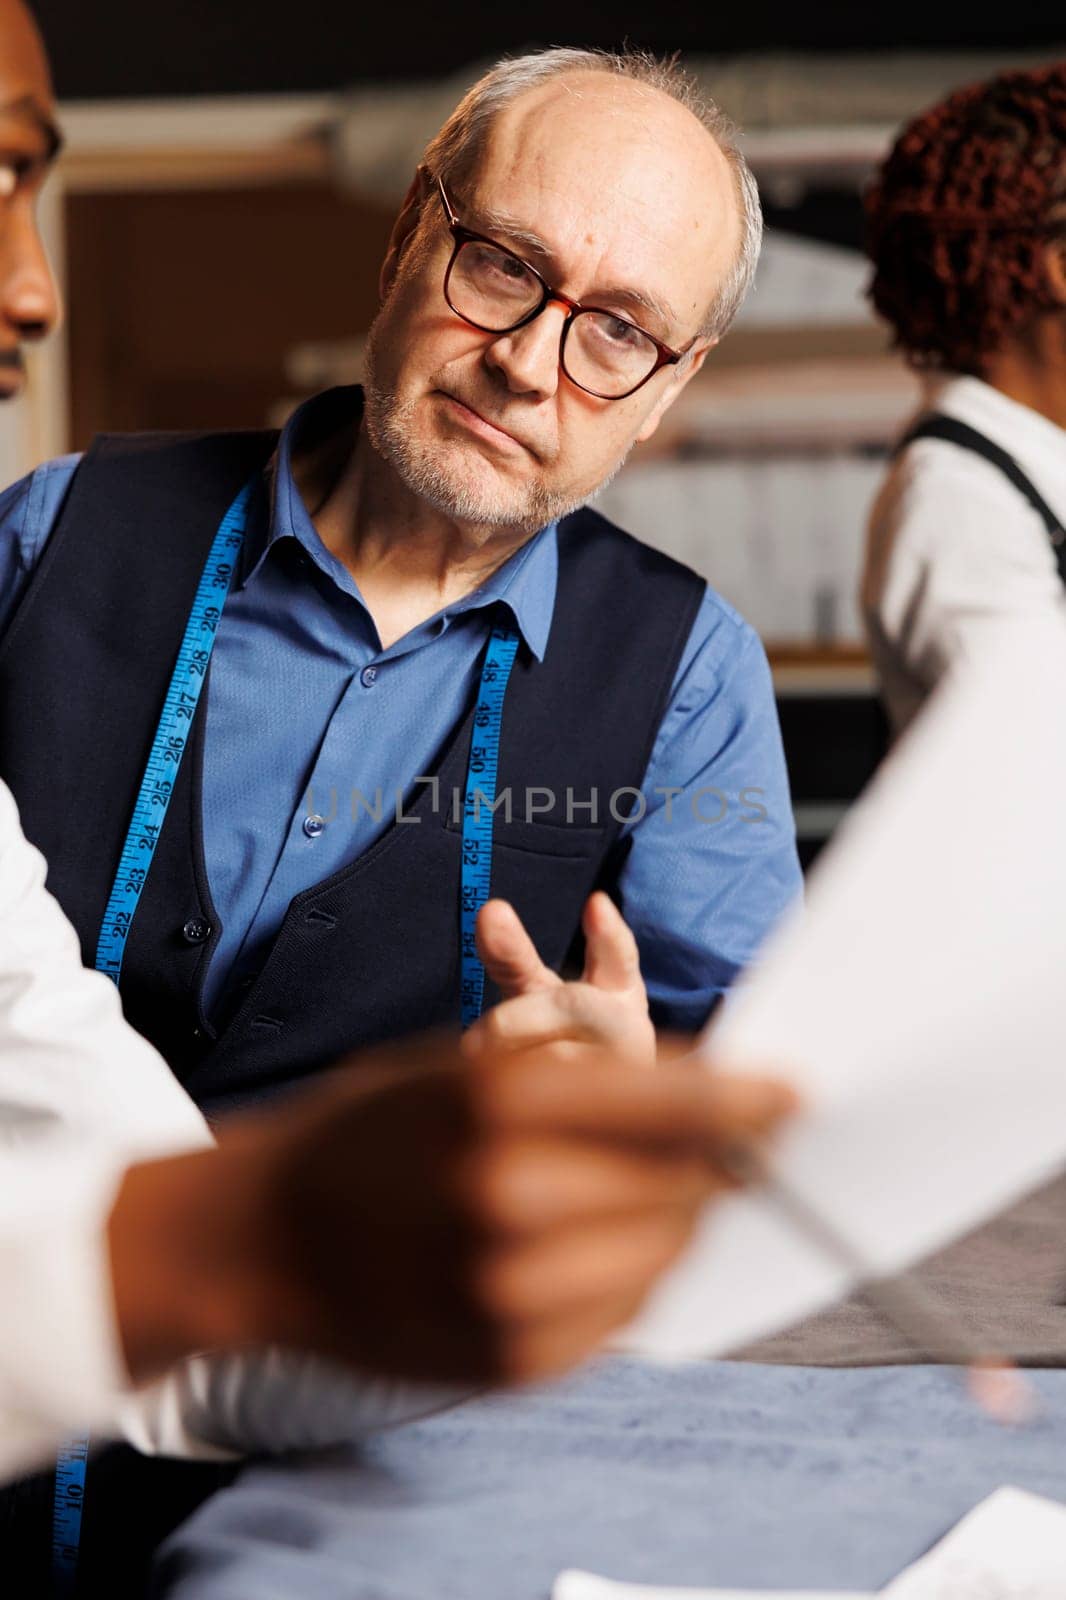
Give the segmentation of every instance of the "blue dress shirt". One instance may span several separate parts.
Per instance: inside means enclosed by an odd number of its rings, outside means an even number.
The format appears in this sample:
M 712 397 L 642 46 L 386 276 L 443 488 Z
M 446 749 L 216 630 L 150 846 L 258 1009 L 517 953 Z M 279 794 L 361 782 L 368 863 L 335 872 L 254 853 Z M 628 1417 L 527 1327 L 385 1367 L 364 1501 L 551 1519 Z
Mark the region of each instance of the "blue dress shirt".
M 216 1018 L 225 998 L 257 971 L 293 897 L 361 855 L 395 818 L 397 798 L 428 770 L 472 694 L 494 612 L 503 605 L 530 651 L 542 659 L 550 635 L 558 571 L 555 524 L 533 536 L 478 588 L 383 649 L 372 617 L 349 571 L 323 546 L 292 476 L 293 444 L 315 426 L 313 399 L 292 417 L 279 443 L 269 508 L 249 529 L 241 566 L 218 629 L 208 684 L 203 789 L 203 836 L 209 884 L 223 930 L 205 982 L 204 1009 Z M 646 809 L 627 825 L 633 841 L 621 878 L 624 911 L 640 947 L 643 971 L 657 1019 L 676 1028 L 696 1028 L 800 888 L 787 778 L 768 665 L 758 636 L 730 605 L 708 588 L 681 659 L 643 784 Z M 79 457 L 54 459 L 0 495 L 0 629 L 4 628 L 50 536 Z

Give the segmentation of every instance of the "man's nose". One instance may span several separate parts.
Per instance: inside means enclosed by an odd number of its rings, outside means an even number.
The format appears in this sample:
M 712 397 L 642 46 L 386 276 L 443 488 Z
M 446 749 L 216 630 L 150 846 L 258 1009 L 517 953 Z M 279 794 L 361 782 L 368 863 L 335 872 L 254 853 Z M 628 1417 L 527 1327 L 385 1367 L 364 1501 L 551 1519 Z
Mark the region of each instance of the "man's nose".
M 9 214 L 0 237 L 0 310 L 9 327 L 15 328 L 21 340 L 42 338 L 54 328 L 60 317 L 60 300 L 54 276 L 30 204 L 26 203 Z
M 494 339 L 486 349 L 485 358 L 489 365 L 501 373 L 512 392 L 549 399 L 558 389 L 560 366 L 560 339 L 569 308 L 562 301 L 550 301 L 536 318 L 519 329 Z

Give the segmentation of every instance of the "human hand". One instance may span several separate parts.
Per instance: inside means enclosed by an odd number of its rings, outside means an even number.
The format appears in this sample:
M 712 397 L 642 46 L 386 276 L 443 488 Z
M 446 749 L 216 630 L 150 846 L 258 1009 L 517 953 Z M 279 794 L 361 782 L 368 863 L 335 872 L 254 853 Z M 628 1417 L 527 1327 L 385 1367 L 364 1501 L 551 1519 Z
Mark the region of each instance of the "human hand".
M 587 948 L 582 979 L 568 982 L 544 965 L 512 905 L 502 900 L 489 900 L 477 919 L 478 948 L 487 974 L 498 986 L 503 998 L 464 1035 L 464 1051 L 474 1060 L 482 1049 L 534 1049 L 573 1064 L 592 1046 L 608 1050 L 620 1061 L 650 1067 L 656 1060 L 656 1042 L 634 936 L 610 897 L 598 891 L 587 900 L 581 921 Z
M 472 1063 L 441 1039 L 384 1050 L 321 1085 L 301 1107 L 290 1105 L 274 1168 L 272 1234 L 285 1245 L 276 1262 L 274 1302 L 284 1305 L 283 1326 L 270 1336 L 391 1377 L 441 1382 L 517 1382 L 553 1374 L 581 1360 L 634 1316 L 658 1277 L 680 1253 L 705 1202 L 732 1183 L 714 1167 L 713 1148 L 765 1137 L 796 1105 L 791 1091 L 777 1081 L 733 1078 L 666 1062 L 656 1073 L 589 1047 L 579 1074 L 566 1059 L 528 1050 L 486 1050 Z
M 114 1306 L 129 1373 L 140 1382 L 195 1351 L 278 1345 L 338 1359 L 362 1371 L 400 1379 L 481 1384 L 537 1378 L 576 1363 L 634 1315 L 658 1276 L 680 1252 L 704 1203 L 732 1181 L 714 1167 L 714 1149 L 764 1137 L 795 1107 L 791 1090 L 771 1080 L 729 1078 L 667 1058 L 656 1073 L 587 1045 L 581 1072 L 559 1054 L 486 1047 L 472 1062 L 449 1040 L 430 1038 L 360 1056 L 276 1109 L 235 1116 L 219 1125 L 220 1147 L 133 1165 L 119 1190 L 108 1224 Z

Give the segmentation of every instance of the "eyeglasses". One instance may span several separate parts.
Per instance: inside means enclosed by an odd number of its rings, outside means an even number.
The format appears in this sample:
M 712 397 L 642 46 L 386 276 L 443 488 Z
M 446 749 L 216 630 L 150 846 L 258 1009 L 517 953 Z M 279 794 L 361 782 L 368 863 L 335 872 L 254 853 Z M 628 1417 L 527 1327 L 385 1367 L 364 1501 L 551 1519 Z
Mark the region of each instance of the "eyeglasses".
M 469 325 L 494 334 L 513 332 L 534 320 L 551 302 L 564 305 L 568 313 L 561 331 L 559 361 L 564 373 L 575 385 L 599 399 L 614 400 L 628 397 L 649 381 L 662 367 L 679 363 L 696 339 L 677 352 L 632 322 L 612 311 L 579 303 L 549 285 L 540 273 L 520 256 L 491 239 L 460 224 L 439 176 L 436 183 L 455 245 L 444 277 L 444 296 L 451 310 Z

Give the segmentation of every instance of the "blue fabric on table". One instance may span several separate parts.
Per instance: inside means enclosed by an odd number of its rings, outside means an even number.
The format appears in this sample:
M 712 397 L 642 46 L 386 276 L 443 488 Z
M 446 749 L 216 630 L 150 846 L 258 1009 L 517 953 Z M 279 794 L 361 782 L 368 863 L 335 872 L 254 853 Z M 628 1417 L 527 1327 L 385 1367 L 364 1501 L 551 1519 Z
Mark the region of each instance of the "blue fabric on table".
M 921 1554 L 992 1490 L 1007 1482 L 1066 1501 L 1066 1371 L 1028 1373 L 1042 1400 L 1041 1418 L 1025 1429 L 1002 1429 L 977 1412 L 950 1369 L 922 1366 L 842 1370 L 713 1363 L 668 1368 L 611 1358 L 549 1388 L 481 1400 L 324 1458 L 250 1467 L 172 1537 L 158 1561 L 155 1600 L 547 1600 L 556 1574 L 568 1565 L 635 1582 L 757 1588 L 878 1589 Z

